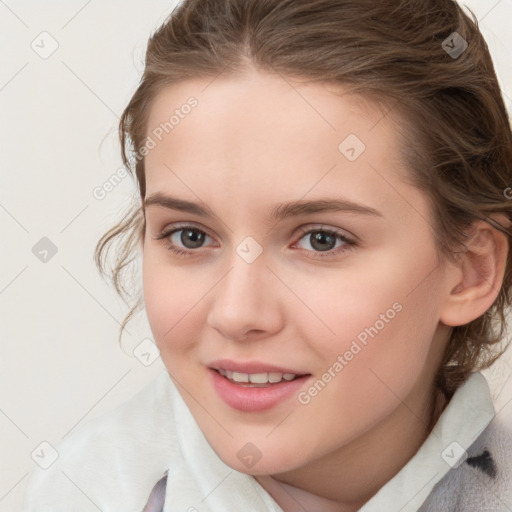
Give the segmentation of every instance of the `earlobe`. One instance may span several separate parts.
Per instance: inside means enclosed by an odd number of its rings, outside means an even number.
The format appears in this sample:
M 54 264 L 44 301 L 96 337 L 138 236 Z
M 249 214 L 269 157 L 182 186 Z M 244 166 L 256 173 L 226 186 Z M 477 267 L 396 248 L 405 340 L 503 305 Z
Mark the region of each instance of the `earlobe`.
M 458 326 L 467 324 L 484 314 L 492 305 L 496 299 L 502 286 L 508 252 L 508 243 L 507 236 L 486 222 L 480 220 L 474 222 L 470 229 L 470 236 L 465 245 L 465 251 L 459 255 L 459 265 L 451 265 L 447 273 L 447 296 L 440 315 L 440 321 L 448 326 Z M 502 215 L 493 217 L 505 227 L 509 225 L 508 219 Z

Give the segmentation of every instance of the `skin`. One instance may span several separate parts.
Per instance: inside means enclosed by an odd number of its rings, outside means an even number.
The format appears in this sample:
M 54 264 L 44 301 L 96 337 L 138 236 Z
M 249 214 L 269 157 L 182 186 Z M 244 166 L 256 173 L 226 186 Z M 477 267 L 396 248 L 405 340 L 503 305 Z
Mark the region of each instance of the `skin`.
M 447 404 L 432 384 L 451 328 L 479 317 L 494 301 L 502 279 L 507 248 L 505 239 L 485 222 L 475 224 L 476 251 L 455 264 L 438 259 L 427 196 L 402 180 L 407 170 L 399 155 L 395 119 L 368 101 L 320 84 L 300 84 L 280 76 L 252 71 L 234 78 L 197 79 L 166 86 L 156 97 L 149 113 L 147 135 L 192 95 L 199 105 L 146 155 L 146 198 L 158 192 L 207 205 L 215 215 L 209 218 L 152 205 L 145 207 L 146 231 L 143 243 L 143 279 L 146 313 L 163 361 L 209 444 L 228 466 L 255 477 L 286 512 L 313 510 L 345 512 L 358 510 L 411 459 L 429 434 L 428 425 L 434 406 L 436 419 Z M 313 375 L 303 387 L 306 391 L 347 350 L 356 337 L 396 303 L 402 308 L 306 406 L 295 396 L 262 413 L 243 412 L 230 408 L 213 390 L 207 365 L 217 358 L 269 362 Z M 267 214 L 275 204 L 302 199 L 311 200 L 321 198 L 343 198 L 378 210 L 379 216 L 344 211 L 312 213 L 274 222 Z M 310 237 L 321 227 L 335 230 L 357 242 L 353 247 L 336 240 L 335 254 L 326 257 Z M 166 229 L 183 227 L 186 222 L 208 234 L 199 248 L 179 231 L 165 240 L 154 239 Z M 366 150 L 352 163 L 337 148 L 351 132 L 364 142 Z M 235 250 L 248 235 L 254 238 L 264 251 L 249 264 Z M 263 455 L 252 468 L 245 467 L 236 453 L 250 441 Z M 167 248 L 171 242 L 191 255 L 178 256 Z

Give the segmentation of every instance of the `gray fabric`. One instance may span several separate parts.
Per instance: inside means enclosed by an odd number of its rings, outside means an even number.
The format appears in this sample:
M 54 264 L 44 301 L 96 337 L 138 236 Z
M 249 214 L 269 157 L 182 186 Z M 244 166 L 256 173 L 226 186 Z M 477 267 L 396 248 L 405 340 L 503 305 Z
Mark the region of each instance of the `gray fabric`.
M 165 474 L 155 485 L 152 490 L 149 497 L 147 502 L 142 512 L 163 512 L 163 510 L 165 499 L 167 479 L 167 474 Z
M 512 451 L 512 436 L 509 428 L 499 422 L 499 418 L 494 419 L 467 451 L 468 457 L 459 467 L 450 469 L 446 476 L 436 484 L 427 499 L 417 512 L 482 512 L 486 511 L 499 512 L 511 512 L 509 507 L 512 502 L 512 464 L 510 458 Z

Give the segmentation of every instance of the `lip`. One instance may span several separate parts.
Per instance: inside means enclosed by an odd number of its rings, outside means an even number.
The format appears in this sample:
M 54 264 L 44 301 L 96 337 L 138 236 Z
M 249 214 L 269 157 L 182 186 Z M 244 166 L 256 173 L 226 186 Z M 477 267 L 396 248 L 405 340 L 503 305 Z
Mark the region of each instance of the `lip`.
M 261 373 L 288 373 L 298 375 L 308 375 L 310 374 L 296 369 L 281 367 L 268 363 L 257 361 L 238 362 L 227 359 L 222 359 L 220 360 L 216 360 L 206 365 L 215 370 L 222 369 L 250 374 Z
M 303 376 L 290 381 L 283 381 L 263 387 L 251 387 L 233 383 L 213 368 L 206 369 L 210 374 L 211 380 L 213 387 L 221 399 L 229 406 L 234 409 L 244 412 L 257 412 L 267 410 L 298 394 L 300 389 L 304 386 L 311 376 Z M 292 371 L 285 373 L 295 373 Z

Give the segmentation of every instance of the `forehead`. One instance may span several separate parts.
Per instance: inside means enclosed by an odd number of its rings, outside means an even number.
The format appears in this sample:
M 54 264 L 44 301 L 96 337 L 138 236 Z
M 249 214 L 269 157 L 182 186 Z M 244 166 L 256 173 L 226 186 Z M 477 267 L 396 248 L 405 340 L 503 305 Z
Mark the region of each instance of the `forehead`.
M 146 136 L 156 135 L 159 143 L 163 136 L 169 145 L 181 138 L 180 133 L 188 136 L 194 131 L 194 140 L 207 142 L 214 141 L 221 151 L 224 144 L 233 146 L 243 139 L 245 149 L 262 141 L 268 144 L 286 142 L 289 146 L 294 140 L 305 150 L 313 144 L 301 145 L 303 141 L 318 137 L 339 138 L 350 131 L 362 138 L 374 138 L 373 143 L 377 143 L 384 130 L 376 130 L 373 134 L 369 133 L 380 123 L 389 124 L 391 118 L 385 119 L 390 110 L 357 94 L 351 94 L 339 84 L 300 82 L 293 78 L 256 72 L 249 72 L 236 78 L 227 76 L 182 81 L 165 87 L 156 95 L 150 109 L 146 126 Z M 195 107 L 189 108 L 191 102 Z M 273 138 L 278 133 L 278 139 Z
M 399 151 L 396 118 L 379 105 L 331 84 L 301 83 L 280 75 L 253 73 L 241 77 L 187 80 L 162 89 L 153 102 L 148 118 L 146 136 L 154 140 L 154 145 L 145 158 L 147 196 L 158 191 L 177 191 L 188 199 L 206 198 L 215 194 L 219 200 L 240 201 L 240 207 L 249 201 L 297 199 L 307 194 L 345 192 L 354 200 L 365 201 L 373 206 L 397 199 L 397 187 L 402 187 L 400 176 L 406 173 Z

